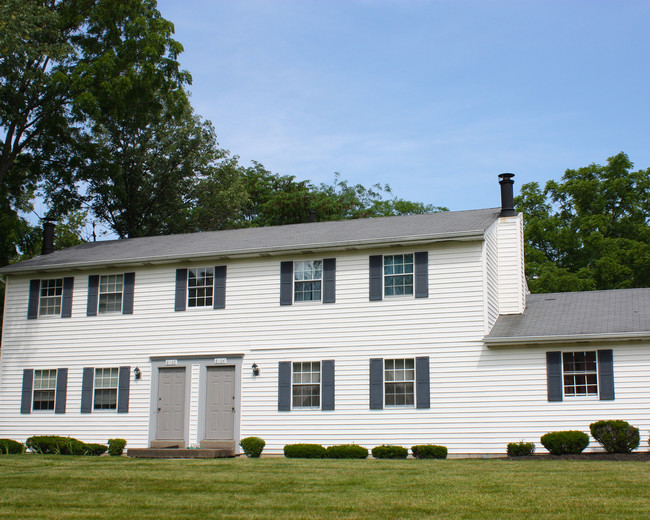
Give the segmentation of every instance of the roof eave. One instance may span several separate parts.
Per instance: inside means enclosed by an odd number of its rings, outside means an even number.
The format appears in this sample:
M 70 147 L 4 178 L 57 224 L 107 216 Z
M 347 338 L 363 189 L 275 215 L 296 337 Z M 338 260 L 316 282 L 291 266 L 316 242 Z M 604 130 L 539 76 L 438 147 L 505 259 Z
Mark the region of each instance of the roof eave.
M 578 334 L 534 336 L 494 337 L 484 337 L 484 343 L 489 347 L 510 347 L 520 345 L 538 345 L 566 343 L 586 343 L 638 341 L 650 341 L 650 331 L 642 331 L 640 332 L 602 333 L 586 334 Z
M 342 241 L 313 244 L 298 244 L 276 247 L 240 249 L 228 251 L 210 251 L 194 253 L 190 255 L 163 255 L 113 260 L 106 260 L 83 262 L 65 262 L 49 265 L 31 265 L 27 266 L 11 265 L 0 268 L 0 274 L 19 274 L 74 270 L 85 270 L 101 267 L 113 267 L 135 265 L 151 265 L 190 261 L 194 262 L 211 259 L 222 259 L 285 255 L 293 253 L 302 253 L 329 250 L 333 251 L 361 249 L 367 249 L 384 246 L 395 247 L 454 240 L 455 241 L 465 241 L 480 240 L 484 238 L 485 230 L 472 230 L 468 231 L 427 235 L 421 235 L 348 241 Z

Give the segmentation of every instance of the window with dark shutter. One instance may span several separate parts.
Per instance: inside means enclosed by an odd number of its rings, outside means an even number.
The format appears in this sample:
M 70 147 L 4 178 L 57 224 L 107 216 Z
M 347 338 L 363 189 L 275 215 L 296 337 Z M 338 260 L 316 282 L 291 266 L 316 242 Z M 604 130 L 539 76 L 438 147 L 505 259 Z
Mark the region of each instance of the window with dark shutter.
M 430 408 L 430 385 L 429 362 L 429 357 L 417 357 L 415 361 L 416 373 L 416 408 Z
M 130 366 L 119 366 L 118 396 L 117 413 L 127 413 L 129 410 L 130 377 Z
M 280 305 L 292 305 L 293 295 L 293 261 L 282 261 L 280 268 Z
M 563 401 L 562 375 L 562 353 L 558 351 L 546 352 L 547 364 L 547 387 L 548 401 Z
M 323 286 L 322 303 L 335 303 L 336 297 L 336 258 L 328 258 L 323 260 Z
M 370 384 L 369 393 L 370 401 L 369 405 L 370 409 L 383 409 L 384 395 L 384 377 L 383 379 L 384 371 L 384 360 L 380 358 L 370 359 L 369 375 L 370 373 Z
M 123 297 L 122 314 L 133 314 L 134 300 L 134 294 L 135 272 L 129 272 L 124 274 Z
M 279 362 L 278 371 L 278 411 L 289 411 L 291 408 L 291 362 Z
M 335 410 L 335 364 L 334 360 L 324 360 L 322 363 L 322 410 Z
M 214 309 L 224 309 L 226 305 L 226 280 L 227 266 L 214 266 Z

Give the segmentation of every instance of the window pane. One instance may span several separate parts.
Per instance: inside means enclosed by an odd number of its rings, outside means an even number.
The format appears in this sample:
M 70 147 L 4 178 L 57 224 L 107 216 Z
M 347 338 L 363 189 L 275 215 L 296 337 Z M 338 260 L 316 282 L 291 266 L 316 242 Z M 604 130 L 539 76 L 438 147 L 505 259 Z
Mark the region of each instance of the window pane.
M 292 387 L 293 391 L 293 407 L 320 407 L 320 362 L 293 362 L 293 383 Z
M 385 404 L 389 406 L 393 405 L 400 406 L 398 405 L 409 406 L 414 404 L 414 384 L 415 372 L 413 368 L 414 364 L 414 359 L 408 358 L 404 359 L 384 360 L 385 373 L 384 371 L 385 383 L 384 387 L 385 395 Z
M 33 401 L 33 410 L 54 410 L 55 403 L 56 376 L 57 372 L 54 368 L 54 370 L 35 370 L 33 386 L 34 384 Z
M 597 358 L 595 350 L 586 352 L 569 352 L 563 353 L 563 373 L 564 392 L 565 396 L 598 396 L 597 375 Z
M 50 280 L 42 280 L 41 282 L 39 308 L 39 313 L 41 316 L 52 315 L 60 315 L 61 311 L 61 305 L 63 285 L 63 279 L 54 279 Z

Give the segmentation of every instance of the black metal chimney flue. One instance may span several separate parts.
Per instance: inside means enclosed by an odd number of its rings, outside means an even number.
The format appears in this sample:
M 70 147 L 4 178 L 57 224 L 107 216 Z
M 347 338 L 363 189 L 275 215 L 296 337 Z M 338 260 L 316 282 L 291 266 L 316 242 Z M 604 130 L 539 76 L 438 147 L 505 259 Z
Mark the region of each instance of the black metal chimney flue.
M 501 211 L 500 216 L 502 217 L 513 216 L 517 214 L 514 208 L 513 191 L 513 187 L 514 181 L 511 179 L 516 175 L 512 173 L 503 173 L 499 174 L 501 190 Z
M 310 223 L 314 223 L 316 220 L 316 213 L 314 209 L 310 209 L 309 214 L 309 221 Z
M 47 217 L 43 219 L 43 228 L 42 255 L 50 254 L 54 252 L 54 241 L 55 223 L 54 219 Z

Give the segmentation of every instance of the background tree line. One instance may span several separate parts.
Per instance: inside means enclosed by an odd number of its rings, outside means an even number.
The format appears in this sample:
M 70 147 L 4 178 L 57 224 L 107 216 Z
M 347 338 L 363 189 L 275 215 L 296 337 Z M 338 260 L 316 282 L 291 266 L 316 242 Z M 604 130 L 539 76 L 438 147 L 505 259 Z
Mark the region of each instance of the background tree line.
M 219 147 L 213 125 L 195 113 L 187 96 L 192 76 L 180 67 L 181 44 L 173 39 L 173 24 L 163 18 L 152 0 L 0 0 L 0 266 L 32 256 L 40 251 L 41 231 L 24 217 L 32 211 L 37 195 L 43 198 L 49 216 L 59 221 L 56 247 L 68 247 L 82 241 L 81 231 L 89 219 L 100 223 L 121 238 L 306 222 L 312 213 L 318 221 L 439 211 L 447 209 L 393 197 L 388 186 L 351 185 L 337 175 L 331 184 L 316 185 L 293 176 L 271 173 L 260 164 L 240 165 L 237 157 Z M 543 189 L 536 183 L 522 185 L 516 209 L 525 213 L 527 278 L 532 292 L 604 289 L 650 285 L 650 169 L 632 172 L 633 165 L 622 152 L 602 166 L 595 164 L 576 170 L 567 170 L 560 182 L 549 181 Z

